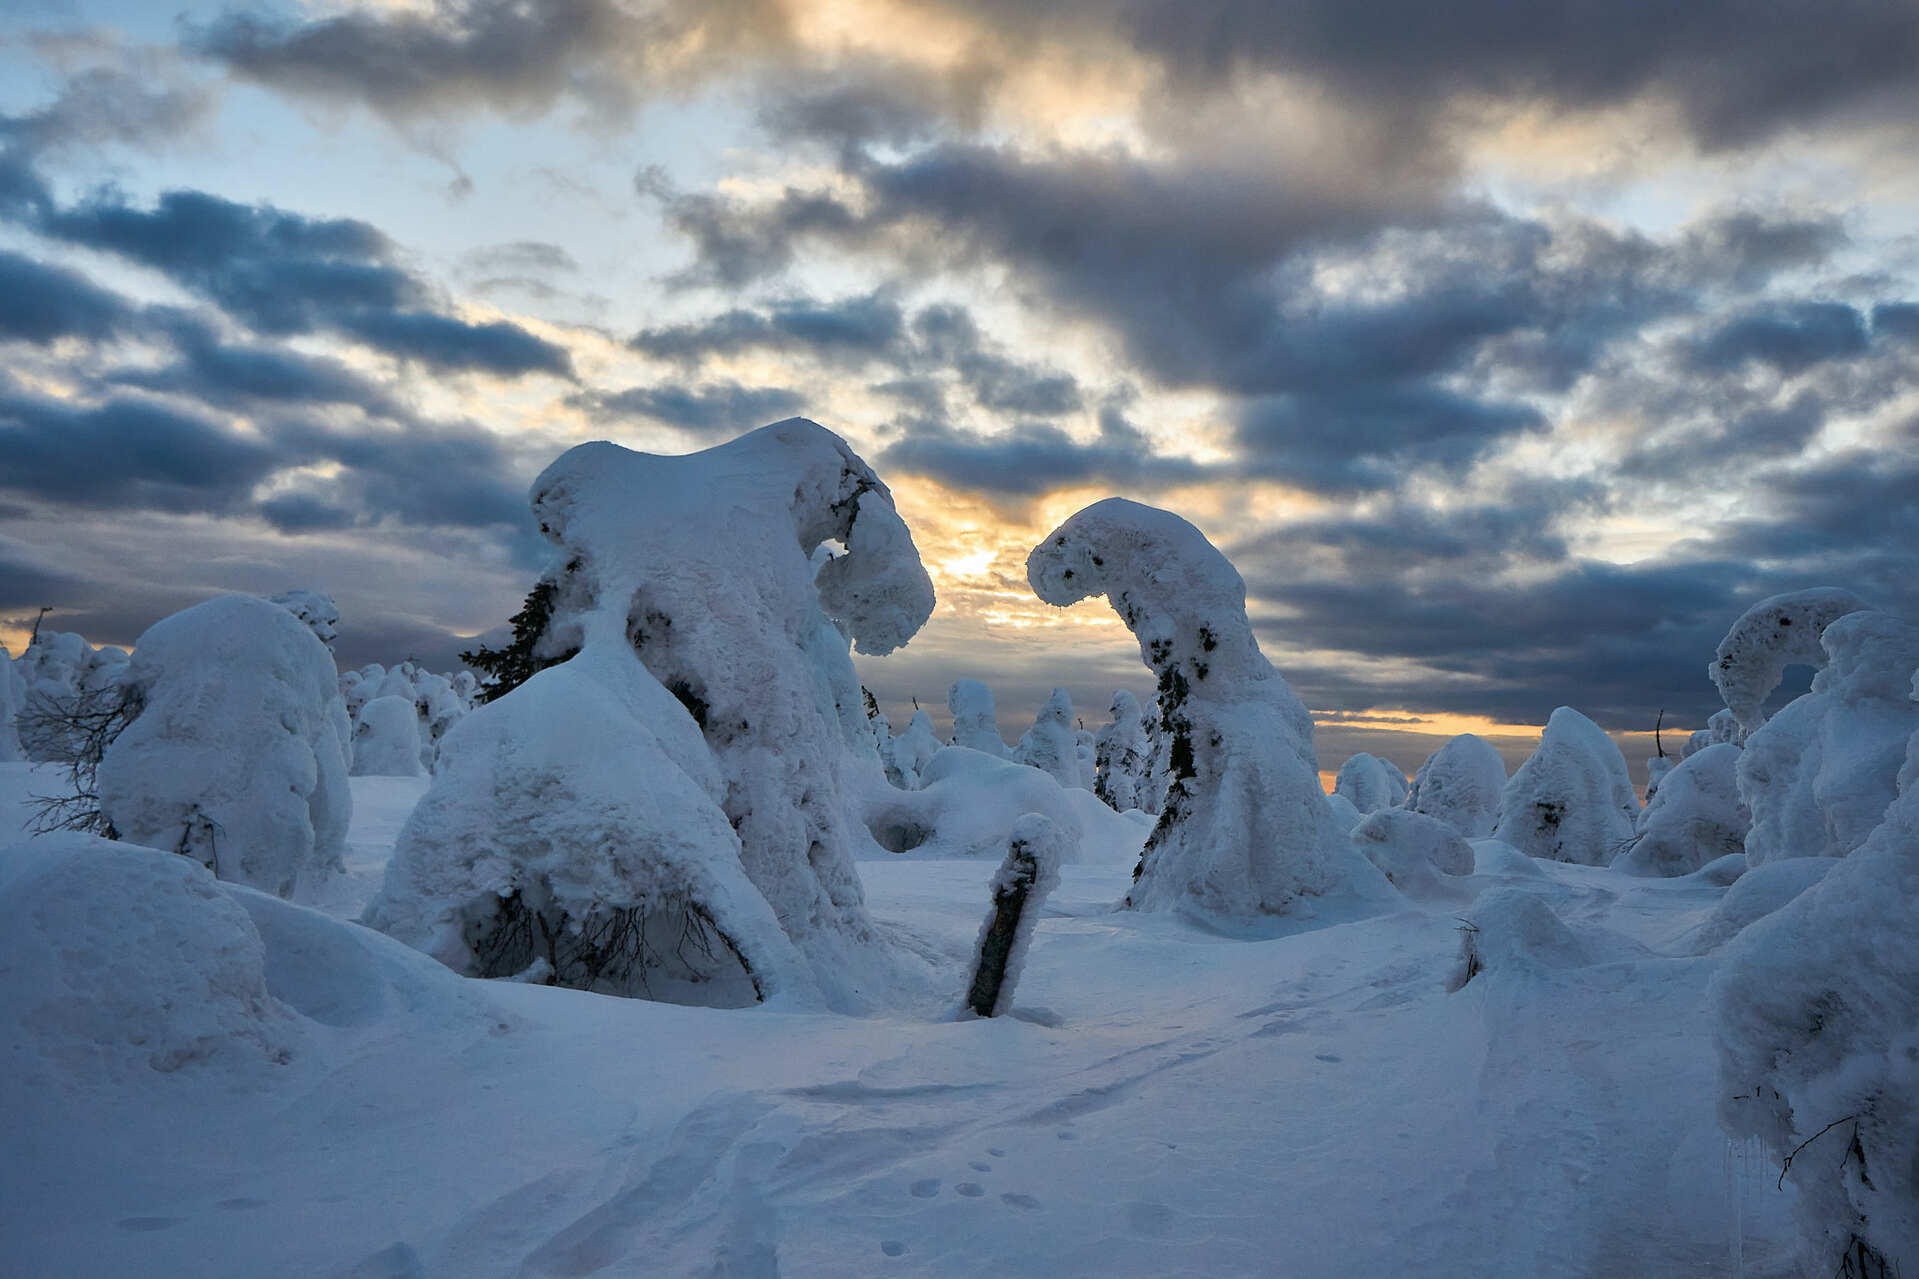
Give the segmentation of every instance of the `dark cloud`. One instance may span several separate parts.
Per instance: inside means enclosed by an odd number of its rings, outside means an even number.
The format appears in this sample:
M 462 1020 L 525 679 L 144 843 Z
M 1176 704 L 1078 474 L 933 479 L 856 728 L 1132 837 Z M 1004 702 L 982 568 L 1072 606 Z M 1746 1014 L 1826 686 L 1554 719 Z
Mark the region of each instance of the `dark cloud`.
M 804 298 L 779 302 L 761 311 L 735 309 L 699 322 L 642 331 L 630 341 L 634 349 L 656 357 L 694 363 L 710 356 L 729 356 L 752 350 L 780 353 L 806 353 L 827 362 L 856 366 L 898 357 L 906 334 L 904 312 L 892 298 L 876 293 L 827 302 Z
M 121 370 L 108 375 L 108 381 L 149 390 L 190 396 L 204 403 L 232 407 L 255 401 L 301 404 L 349 404 L 375 414 L 399 416 L 404 412 L 382 388 L 335 359 L 306 355 L 288 348 L 235 344 L 222 341 L 212 326 L 197 316 L 157 307 L 148 312 L 147 332 L 168 339 L 180 357 L 177 362 L 154 369 Z
M 37 611 L 40 607 L 61 605 L 84 589 L 85 584 L 74 578 L 55 572 L 50 572 L 35 564 L 19 562 L 0 554 L 0 611 L 24 610 Z
M 1677 428 L 1665 431 L 1631 451 L 1618 464 L 1623 476 L 1663 479 L 1691 489 L 1701 475 L 1717 475 L 1722 485 L 1735 473 L 1752 465 L 1798 455 L 1823 427 L 1829 410 L 1824 398 L 1812 390 L 1804 390 L 1782 405 L 1760 405 L 1705 422 L 1687 421 Z
M 943 304 L 926 307 L 914 316 L 911 327 L 919 346 L 917 361 L 922 367 L 950 366 L 981 408 L 994 412 L 1027 417 L 1051 417 L 1077 412 L 1085 406 L 1078 382 L 1072 375 L 1015 361 L 992 350 L 969 312 L 961 307 Z
M 1247 402 L 1239 413 L 1234 432 L 1245 464 L 1258 472 L 1306 488 L 1335 492 L 1390 488 L 1413 470 L 1436 470 L 1457 475 L 1517 433 L 1543 431 L 1548 423 L 1539 411 L 1526 404 L 1481 400 L 1429 385 L 1407 387 L 1353 388 L 1332 392 L 1265 397 Z
M 470 271 L 483 275 L 506 274 L 552 274 L 575 273 L 580 268 L 572 255 L 562 246 L 548 242 L 524 240 L 491 245 L 471 251 L 462 257 L 463 265 Z
M 1817 363 L 1863 354 L 1869 341 L 1864 318 L 1856 309 L 1841 303 L 1805 301 L 1754 309 L 1733 317 L 1704 337 L 1693 353 L 1692 361 L 1696 368 L 1719 373 L 1730 372 L 1749 362 L 1765 363 L 1784 375 L 1797 374 Z
M 16 492 L 89 507 L 131 507 L 173 511 L 231 511 L 243 503 L 253 487 L 275 469 L 280 460 L 270 445 L 214 422 L 145 401 L 121 399 L 90 407 L 20 395 L 0 396 L 0 484 Z
M 226 312 L 260 332 L 282 336 L 325 330 L 350 335 L 390 354 L 450 370 L 478 370 L 509 378 L 539 371 L 570 378 L 572 365 L 566 350 L 508 322 L 470 323 L 433 311 L 431 290 L 395 262 L 394 245 L 372 225 L 356 219 L 312 218 L 266 206 L 241 204 L 197 190 L 164 193 L 152 209 L 136 208 L 113 196 L 96 196 L 66 208 L 47 207 L 29 219 L 34 230 L 59 241 L 116 254 L 157 271 L 221 306 Z
M 0 116 L 0 138 L 18 144 L 25 153 L 35 155 L 57 148 L 79 145 L 96 146 L 109 143 L 142 146 L 171 141 L 196 126 L 210 110 L 213 98 L 203 86 L 171 84 L 158 80 L 146 69 L 127 66 L 93 66 L 66 76 L 54 101 L 37 110 L 14 116 Z
M 998 435 L 982 436 L 937 422 L 911 422 L 902 437 L 886 445 L 873 459 L 879 470 L 928 476 L 948 486 L 1010 497 L 1031 497 L 1062 486 L 1104 483 L 1119 489 L 1148 490 L 1196 480 L 1208 475 L 1202 467 L 1182 457 L 1162 455 L 1151 440 L 1113 411 L 1102 414 L 1099 434 L 1090 441 L 1078 441 L 1053 425 L 1028 423 Z
M 496 436 L 475 426 L 391 427 L 369 425 L 347 429 L 288 422 L 276 432 L 276 440 L 292 454 L 329 459 L 346 469 L 326 490 L 304 489 L 308 513 L 318 504 L 342 510 L 359 509 L 367 522 L 390 519 L 402 524 L 474 527 L 532 525 L 525 492 L 535 469 L 531 459 L 514 455 Z M 277 508 L 283 521 L 287 508 Z
M 694 243 L 695 257 L 691 266 L 667 278 L 670 287 L 732 289 L 778 274 L 792 263 L 796 241 L 803 236 L 845 234 L 855 229 L 860 220 L 835 197 L 788 188 L 769 209 L 718 196 L 662 191 L 666 223 Z M 643 194 L 656 190 L 643 174 L 641 185 Z
M 80 274 L 7 251 L 0 251 L 0 340 L 15 339 L 43 345 L 63 337 L 77 336 L 100 341 L 127 327 L 134 309 L 122 298 L 96 286 Z
M 222 63 L 233 75 L 325 101 L 361 103 L 394 120 L 479 107 L 520 115 L 538 114 L 564 99 L 578 102 L 603 119 L 625 114 L 646 92 L 672 83 L 672 70 L 655 68 L 654 48 L 672 57 L 697 48 L 705 61 L 722 63 L 735 52 L 779 39 L 784 20 L 777 6 L 744 0 L 715 3 L 630 6 L 615 0 L 437 0 L 426 10 L 365 7 L 308 22 L 231 11 L 212 23 L 188 28 L 189 47 Z
M 259 509 L 261 516 L 278 532 L 291 535 L 322 531 L 335 531 L 351 527 L 360 522 L 351 510 L 331 502 L 324 496 L 296 491 L 276 495 L 261 502 Z
M 1872 311 L 1872 328 L 1875 338 L 1887 338 L 1910 343 L 1919 342 L 1919 304 L 1909 303 L 1888 303 L 1875 306 Z
M 747 387 L 735 382 L 719 382 L 691 387 L 676 385 L 631 388 L 615 393 L 590 392 L 570 397 L 568 403 L 588 409 L 605 422 L 633 416 L 648 417 L 677 428 L 701 434 L 730 437 L 763 424 L 799 415 L 806 406 L 806 398 L 791 389 L 776 387 Z

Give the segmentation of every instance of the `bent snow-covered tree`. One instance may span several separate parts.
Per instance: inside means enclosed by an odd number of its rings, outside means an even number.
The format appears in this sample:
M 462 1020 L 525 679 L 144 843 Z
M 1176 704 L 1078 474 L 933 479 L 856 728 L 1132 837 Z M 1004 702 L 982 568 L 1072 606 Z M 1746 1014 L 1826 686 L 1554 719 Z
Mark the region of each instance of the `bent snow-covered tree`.
M 1787 666 L 1797 664 L 1824 666 L 1826 657 L 1819 640 L 1824 629 L 1841 616 L 1870 607 L 1856 595 L 1838 588 L 1822 587 L 1772 596 L 1752 606 L 1732 624 L 1707 668 L 1727 707 L 1736 718 L 1742 739 L 1765 723 L 1764 700 L 1778 685 Z
M 140 711 L 106 750 L 97 772 L 101 812 L 121 839 L 182 853 L 210 867 L 215 875 L 285 897 L 340 867 L 350 815 L 348 721 L 332 657 L 313 631 L 283 607 L 248 595 L 209 600 L 158 622 L 139 637 L 123 686 Z
M 1258 648 L 1246 613 L 1244 583 L 1232 565 L 1193 525 L 1171 512 L 1114 497 L 1087 507 L 1066 521 L 1029 554 L 1028 580 L 1041 600 L 1062 607 L 1103 594 L 1136 637 L 1143 660 L 1158 678 L 1158 721 L 1168 741 L 1170 781 L 1159 821 L 1150 836 L 1125 905 L 1141 909 L 1179 909 L 1227 924 L 1293 911 L 1306 899 L 1347 891 L 1374 897 L 1390 893 L 1382 876 L 1356 851 L 1339 827 L 1319 781 L 1309 714 Z
M 536 730 L 495 713 L 532 699 L 578 700 L 581 680 L 604 687 L 631 709 L 605 728 L 618 739 L 608 748 L 581 734 L 569 743 L 540 742 L 534 774 L 558 779 L 559 801 L 601 812 L 588 826 L 605 833 L 631 823 L 639 833 L 611 847 L 608 869 L 622 901 L 673 899 L 713 931 L 750 970 L 756 986 L 851 1009 L 869 1006 L 903 974 L 903 954 L 870 921 L 852 858 L 859 832 L 852 800 L 856 777 L 874 764 L 856 757 L 843 721 L 859 700 L 823 668 L 822 627 L 834 623 L 861 653 L 884 654 L 906 642 L 931 614 L 933 589 L 888 490 L 843 441 L 813 422 L 792 418 L 695 455 L 656 456 L 597 441 L 562 454 L 535 482 L 530 498 L 542 530 L 559 548 L 547 622 L 528 654 L 578 653 L 462 721 L 449 736 L 443 779 L 464 769 L 481 778 L 481 803 L 523 814 L 539 795 L 515 790 L 512 744 Z M 657 769 L 663 776 L 621 791 L 612 779 L 581 781 L 591 792 L 571 793 L 568 768 L 603 750 L 629 753 L 628 773 Z M 423 859 L 461 855 L 444 830 L 423 825 L 436 810 L 430 791 L 395 857 L 417 846 Z M 542 862 L 571 834 L 556 829 L 520 849 L 503 838 L 500 856 Z M 479 740 L 499 763 L 461 765 Z M 846 550 L 815 567 L 812 552 L 830 540 Z M 388 896 L 417 897 L 389 871 Z M 768 918 L 784 933 L 778 945 L 763 930 Z M 582 928 L 577 900 L 567 926 Z M 375 902 L 382 918 L 405 914 Z M 649 806 L 649 789 L 672 801 Z M 449 811 L 444 828 L 466 824 Z

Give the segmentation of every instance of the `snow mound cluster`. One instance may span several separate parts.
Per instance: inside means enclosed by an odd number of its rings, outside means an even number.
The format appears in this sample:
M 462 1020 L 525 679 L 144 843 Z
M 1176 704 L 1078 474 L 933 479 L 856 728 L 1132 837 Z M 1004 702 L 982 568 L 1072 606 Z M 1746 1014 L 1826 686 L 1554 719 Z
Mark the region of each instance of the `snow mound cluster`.
M 419 776 L 436 770 L 442 741 L 456 722 L 472 710 L 479 700 L 479 684 L 470 670 L 448 676 L 428 671 L 409 660 L 388 668 L 376 662 L 341 674 L 339 681 L 353 727 L 353 771 L 355 776 Z M 407 702 L 414 720 L 411 732 L 414 760 L 409 766 L 404 754 L 408 733 L 390 706 L 375 713 L 375 722 L 369 723 L 366 710 L 373 702 L 394 698 Z
M 1794 700 L 1750 735 L 1737 762 L 1738 789 L 1752 816 L 1744 850 L 1753 866 L 1794 856 L 1842 857 L 1863 843 L 1893 800 L 1908 738 L 1919 726 L 1919 709 L 1909 697 L 1907 684 L 1919 662 L 1919 630 L 1885 613 L 1855 610 L 1834 620 L 1817 639 L 1823 660 L 1809 692 Z
M 1410 787 L 1406 807 L 1449 824 L 1470 840 L 1490 837 L 1498 815 L 1500 798 L 1507 781 L 1506 765 L 1496 749 L 1475 734 L 1459 734 L 1448 741 L 1422 763 Z
M 1352 847 L 1320 787 L 1309 713 L 1260 650 L 1246 614 L 1244 582 L 1228 560 L 1192 524 L 1169 512 L 1116 497 L 1093 504 L 1067 520 L 1029 554 L 1028 581 L 1040 599 L 1060 607 L 1103 594 L 1138 641 L 1142 658 L 1158 679 L 1158 724 L 1168 743 L 1170 780 L 1159 821 L 1147 842 L 1127 906 L 1148 910 L 1177 909 L 1230 926 L 1297 910 L 1305 899 L 1343 895 L 1377 902 L 1392 895 L 1382 876 Z
M 1637 840 L 1611 864 L 1626 873 L 1653 876 L 1684 876 L 1723 856 L 1744 852 L 1751 814 L 1739 793 L 1736 774 L 1741 754 L 1740 748 L 1726 742 L 1689 755 L 1667 773 L 1639 818 Z
M 905 643 L 931 613 L 934 592 L 886 487 L 840 439 L 813 422 L 792 418 L 690 456 L 653 456 L 601 441 L 571 448 L 535 479 L 530 500 L 542 530 L 556 548 L 551 615 L 535 651 L 577 654 L 466 717 L 451 735 L 451 755 L 404 831 L 369 919 L 471 971 L 495 971 L 523 957 L 555 965 L 549 980 L 635 989 L 659 976 L 736 1002 L 743 990 L 858 1011 L 923 978 L 916 961 L 871 923 L 853 857 L 869 840 L 859 821 L 858 793 L 880 764 L 853 747 L 847 721 L 867 722 L 844 645 L 881 655 Z M 653 963 L 662 941 L 677 948 L 675 962 Z M 827 542 L 845 550 L 816 558 Z
M 1509 779 L 1501 794 L 1499 814 L 1491 835 L 1535 857 L 1588 865 L 1605 865 L 1632 839 L 1640 807 L 1622 753 L 1601 728 L 1571 707 L 1561 707 L 1552 712 L 1538 748 Z
M 1472 874 L 1475 868 L 1474 850 L 1451 825 L 1426 815 L 1399 808 L 1384 808 L 1367 815 L 1351 830 L 1350 837 L 1363 854 L 1402 892 L 1417 899 L 1447 896 L 1454 890 L 1442 877 L 1460 877 Z
M 142 709 L 106 750 L 98 772 L 100 810 L 122 839 L 183 853 L 211 868 L 216 876 L 288 898 L 340 867 L 350 815 L 347 718 L 331 655 L 313 633 L 284 609 L 253 596 L 216 597 L 165 619 L 142 633 L 123 683 Z

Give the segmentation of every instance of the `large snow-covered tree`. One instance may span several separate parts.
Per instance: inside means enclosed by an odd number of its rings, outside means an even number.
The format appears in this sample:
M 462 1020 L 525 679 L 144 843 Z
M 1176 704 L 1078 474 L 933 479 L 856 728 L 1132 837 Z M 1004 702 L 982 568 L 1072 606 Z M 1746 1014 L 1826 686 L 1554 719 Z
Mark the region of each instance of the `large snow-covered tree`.
M 1041 600 L 1062 607 L 1103 594 L 1137 639 L 1142 658 L 1157 677 L 1159 727 L 1167 739 L 1171 778 L 1158 823 L 1148 840 L 1126 905 L 1141 909 L 1180 909 L 1221 923 L 1243 923 L 1299 909 L 1305 900 L 1345 892 L 1376 898 L 1391 894 L 1382 876 L 1355 850 L 1338 824 L 1319 781 L 1309 713 L 1259 649 L 1246 613 L 1244 583 L 1229 561 L 1194 526 L 1173 512 L 1113 497 L 1080 510 L 1031 551 L 1027 579 Z

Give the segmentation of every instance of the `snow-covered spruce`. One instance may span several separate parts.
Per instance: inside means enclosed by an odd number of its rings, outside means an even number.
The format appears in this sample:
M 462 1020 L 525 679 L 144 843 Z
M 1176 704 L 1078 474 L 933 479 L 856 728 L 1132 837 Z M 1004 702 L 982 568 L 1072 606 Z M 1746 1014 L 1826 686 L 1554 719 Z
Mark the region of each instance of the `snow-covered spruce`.
M 270 602 L 285 608 L 312 630 L 318 639 L 331 650 L 338 633 L 340 614 L 336 603 L 329 593 L 312 589 L 296 588 L 268 598 Z
M 1096 733 L 1095 752 L 1095 794 L 1118 812 L 1143 808 L 1145 793 L 1150 783 L 1152 747 L 1138 700 L 1129 690 L 1121 689 L 1114 692 L 1110 709 L 1111 721 Z
M 1808 690 L 1750 735 L 1737 761 L 1738 788 L 1753 821 L 1744 846 L 1753 866 L 1788 857 L 1844 857 L 1866 839 L 1895 796 L 1907 738 L 1919 727 L 1919 709 L 1907 696 L 1907 684 L 1919 662 L 1919 630 L 1884 612 L 1856 611 L 1831 622 L 1821 637 L 1822 666 Z
M 1741 749 L 1730 744 L 1719 744 L 1691 755 L 1672 768 L 1639 817 L 1637 837 L 1630 848 L 1613 861 L 1613 868 L 1633 874 L 1670 877 L 1689 874 L 1719 857 L 1743 852 L 1751 815 L 1739 795 L 1736 774 Z
M 1159 821 L 1149 838 L 1126 906 L 1149 910 L 1179 909 L 1228 925 L 1293 911 L 1306 899 L 1346 892 L 1381 901 L 1391 890 L 1340 829 L 1320 784 L 1308 712 L 1260 651 L 1246 614 L 1244 584 L 1230 563 L 1193 525 L 1173 513 L 1115 497 L 1096 503 L 1070 518 L 1030 553 L 1028 579 L 1040 599 L 1061 607 L 1102 594 L 1137 638 L 1143 660 L 1158 678 L 1159 727 L 1166 736 L 1171 779 Z
M 1537 749 L 1512 776 L 1501 793 L 1499 816 L 1491 835 L 1537 858 L 1603 866 L 1624 850 L 1633 837 L 1640 807 L 1622 753 L 1602 729 L 1572 707 L 1559 707 L 1553 712 Z
M 934 730 L 929 713 L 922 709 L 916 709 L 909 722 L 906 730 L 894 739 L 895 762 L 901 776 L 901 785 L 907 789 L 916 789 L 923 784 L 925 771 L 933 759 L 942 749 Z
M 1743 734 L 1737 719 L 1730 709 L 1722 709 L 1710 715 L 1706 727 L 1691 734 L 1681 756 L 1688 756 L 1709 746 L 1723 743 L 1742 744 Z
M 1752 606 L 1734 622 L 1719 645 L 1707 671 L 1738 724 L 1742 738 L 1764 724 L 1763 702 L 1778 684 L 1788 664 L 1824 665 L 1825 658 L 1819 635 L 1841 616 L 1870 607 L 1856 595 L 1838 588 L 1822 587 L 1775 595 Z
M 1401 805 L 1407 799 L 1409 787 L 1404 774 L 1387 760 L 1362 752 L 1347 758 L 1336 775 L 1335 792 L 1344 795 L 1362 815 Z
M 813 422 L 793 418 L 700 453 L 657 457 L 599 441 L 571 448 L 536 478 L 530 498 L 541 529 L 558 549 L 549 620 L 530 651 L 579 654 L 550 673 L 580 668 L 558 685 L 549 678 L 533 696 L 584 700 L 580 684 L 600 684 L 625 700 L 600 726 L 635 757 L 622 771 L 657 768 L 662 754 L 685 776 L 657 783 L 674 810 L 642 819 L 635 787 L 612 793 L 613 779 L 559 795 L 576 811 L 555 816 L 603 831 L 616 800 L 621 823 L 639 822 L 645 864 L 618 891 L 667 875 L 692 913 L 724 935 L 761 986 L 855 1010 L 889 998 L 906 956 L 867 916 L 852 853 L 868 837 L 857 827 L 856 782 L 878 768 L 850 750 L 839 694 L 823 669 L 822 626 L 835 623 L 862 653 L 887 653 L 915 634 L 933 608 L 932 586 L 886 488 L 844 442 Z M 438 805 L 429 791 L 402 841 L 436 858 L 452 855 L 451 830 L 473 824 L 452 797 Z M 588 741 L 550 749 L 543 774 L 560 779 L 600 745 Z M 521 710 L 522 722 L 488 730 L 490 738 L 509 743 L 531 737 L 541 715 Z M 504 857 L 536 863 L 559 847 L 558 834 Z M 470 785 L 485 809 L 501 803 L 501 784 Z M 829 539 L 846 551 L 816 566 L 809 557 Z M 579 928 L 592 894 L 571 900 L 570 923 Z M 785 930 L 781 945 L 758 933 L 767 919 Z M 390 877 L 386 896 L 421 897 Z M 512 747 L 495 746 L 504 756 L 493 772 L 512 772 Z M 657 729 L 657 749 L 634 729 Z M 676 700 L 678 719 L 661 715 Z M 376 901 L 382 919 L 397 914 Z
M 626 650 L 607 644 L 545 670 L 459 722 L 445 741 L 441 771 L 402 829 L 381 890 L 363 920 L 469 976 L 513 976 L 538 964 L 546 981 L 578 988 L 719 1006 L 748 1004 L 798 983 L 797 1000 L 817 999 L 802 962 L 740 864 L 739 843 L 720 807 L 725 786 L 692 718 Z
M 1508 778 L 1503 760 L 1496 749 L 1475 734 L 1459 734 L 1448 741 L 1422 763 L 1411 785 L 1406 807 L 1448 823 L 1470 840 L 1489 837 L 1498 815 L 1500 797 Z
M 1012 753 L 1001 736 L 996 717 L 995 698 L 989 686 L 977 679 L 961 678 L 953 682 L 948 691 L 948 705 L 953 724 L 952 744 L 1008 759 Z
M 966 1000 L 967 1009 L 979 1017 L 992 1017 L 1009 1009 L 1045 899 L 1058 884 L 1062 847 L 1061 834 L 1050 820 L 1036 813 L 1021 815 L 1010 834 L 1006 856 L 989 886 L 993 903 L 976 943 L 973 969 Z
M 1864 843 L 1781 909 L 1746 928 L 1727 947 L 1715 983 L 1721 1124 L 1735 1138 L 1758 1136 L 1782 1159 L 1792 1156 L 1786 1175 L 1795 1184 L 1804 1273 L 1909 1274 L 1919 1272 L 1919 986 L 1919 779 L 1919 733 L 1911 738 L 1901 792 Z
M 6 646 L 0 645 L 0 763 L 20 761 L 25 757 L 14 725 L 20 699 Z
M 1073 710 L 1070 694 L 1064 687 L 1056 687 L 1037 713 L 1034 726 L 1022 738 L 1019 756 L 1020 762 L 1045 772 L 1063 787 L 1078 787 L 1081 781 L 1077 739 L 1072 726 Z
M 158 622 L 140 637 L 125 682 L 142 709 L 106 750 L 98 772 L 100 810 L 122 839 L 180 853 L 209 866 L 217 876 L 288 898 L 340 867 L 350 815 L 348 722 L 331 655 L 310 629 L 283 608 L 249 595 L 209 600 Z
M 351 773 L 355 776 L 420 776 L 429 771 L 423 766 L 421 740 L 415 702 L 405 697 L 389 695 L 373 699 L 362 707 L 354 725 Z

